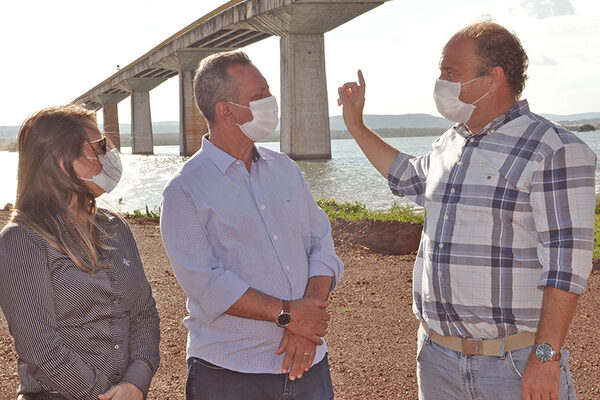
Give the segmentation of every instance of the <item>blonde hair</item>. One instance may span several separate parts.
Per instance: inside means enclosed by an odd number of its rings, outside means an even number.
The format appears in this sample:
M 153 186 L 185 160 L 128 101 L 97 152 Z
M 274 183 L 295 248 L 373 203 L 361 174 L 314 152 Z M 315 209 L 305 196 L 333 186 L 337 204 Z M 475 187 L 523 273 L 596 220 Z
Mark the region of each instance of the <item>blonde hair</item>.
M 99 240 L 108 235 L 96 222 L 96 206 L 95 197 L 77 176 L 73 168 L 73 161 L 80 157 L 84 144 L 89 142 L 86 129 L 98 129 L 94 112 L 77 105 L 66 105 L 46 108 L 30 116 L 21 126 L 17 140 L 17 150 L 19 154 L 17 194 L 11 221 L 24 223 L 41 236 L 56 250 L 66 255 L 81 269 L 90 273 L 106 267 L 99 262 L 97 251 L 104 251 L 112 249 Z

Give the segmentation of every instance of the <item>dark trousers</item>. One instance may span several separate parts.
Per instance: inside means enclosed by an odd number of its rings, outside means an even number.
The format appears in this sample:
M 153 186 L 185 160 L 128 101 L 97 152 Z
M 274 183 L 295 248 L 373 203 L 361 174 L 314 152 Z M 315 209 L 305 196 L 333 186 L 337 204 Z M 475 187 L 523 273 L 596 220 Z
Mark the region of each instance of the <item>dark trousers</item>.
M 323 360 L 313 366 L 303 374 L 302 378 L 290 381 L 287 374 L 257 374 L 241 373 L 216 366 L 201 359 L 192 357 L 188 359 L 188 375 L 186 385 L 186 400 L 332 400 L 334 396 L 329 369 L 327 354 Z

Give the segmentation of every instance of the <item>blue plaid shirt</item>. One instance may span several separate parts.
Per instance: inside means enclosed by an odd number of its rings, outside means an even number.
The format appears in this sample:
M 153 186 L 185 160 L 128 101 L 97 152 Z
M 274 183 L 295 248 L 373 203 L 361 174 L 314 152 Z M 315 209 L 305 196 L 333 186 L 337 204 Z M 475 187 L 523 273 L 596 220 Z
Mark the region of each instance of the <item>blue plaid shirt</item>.
M 530 112 L 527 100 L 522 100 L 506 113 L 493 121 L 476 135 L 471 135 L 464 124 L 459 124 L 448 130 L 435 141 L 430 152 L 422 158 L 400 153 L 391 168 L 388 179 L 393 194 L 407 198 L 426 208 L 426 217 L 413 277 L 413 309 L 417 317 L 440 334 L 476 338 L 499 338 L 525 331 L 536 332 L 542 306 L 543 288 L 548 286 L 583 295 L 590 272 L 594 238 L 595 174 L 596 157 L 592 150 L 567 129 Z

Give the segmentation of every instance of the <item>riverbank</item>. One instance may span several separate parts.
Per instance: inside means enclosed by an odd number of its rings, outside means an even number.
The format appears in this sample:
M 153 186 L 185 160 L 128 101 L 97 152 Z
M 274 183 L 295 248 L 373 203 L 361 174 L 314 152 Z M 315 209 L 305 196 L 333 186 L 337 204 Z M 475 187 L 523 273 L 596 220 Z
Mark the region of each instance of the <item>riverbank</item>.
M 417 387 L 415 371 L 416 330 L 418 325 L 411 311 L 411 291 L 413 256 L 398 256 L 377 254 L 353 242 L 352 237 L 334 233 L 337 252 L 344 262 L 346 269 L 344 278 L 331 297 L 330 311 L 332 318 L 327 338 L 330 348 L 330 360 L 336 400 L 362 400 L 383 399 L 413 400 L 417 398 Z M 157 303 L 161 319 L 161 365 L 152 383 L 149 400 L 179 400 L 184 398 L 186 330 L 182 322 L 186 314 L 184 294 L 175 280 L 161 242 L 157 221 L 139 219 L 130 221 Z M 571 352 L 572 360 L 571 367 L 580 400 L 600 399 L 600 365 L 599 346 L 593 331 L 599 317 L 600 272 L 593 271 L 586 294 L 582 297 L 565 347 Z M 16 354 L 4 318 L 0 315 L 0 399 L 14 399 L 18 383 L 16 372 Z M 0 227 L 7 222 L 8 212 L 0 211 Z

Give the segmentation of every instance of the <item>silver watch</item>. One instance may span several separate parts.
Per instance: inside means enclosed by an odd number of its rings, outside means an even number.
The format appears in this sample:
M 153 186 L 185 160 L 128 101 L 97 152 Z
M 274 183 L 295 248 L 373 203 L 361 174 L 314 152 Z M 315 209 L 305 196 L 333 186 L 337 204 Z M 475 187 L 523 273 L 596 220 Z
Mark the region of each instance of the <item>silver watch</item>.
M 560 351 L 555 351 L 550 344 L 546 343 L 542 343 L 534 346 L 534 351 L 537 358 L 540 362 L 544 363 L 552 361 L 558 361 L 561 359 L 561 355 Z

